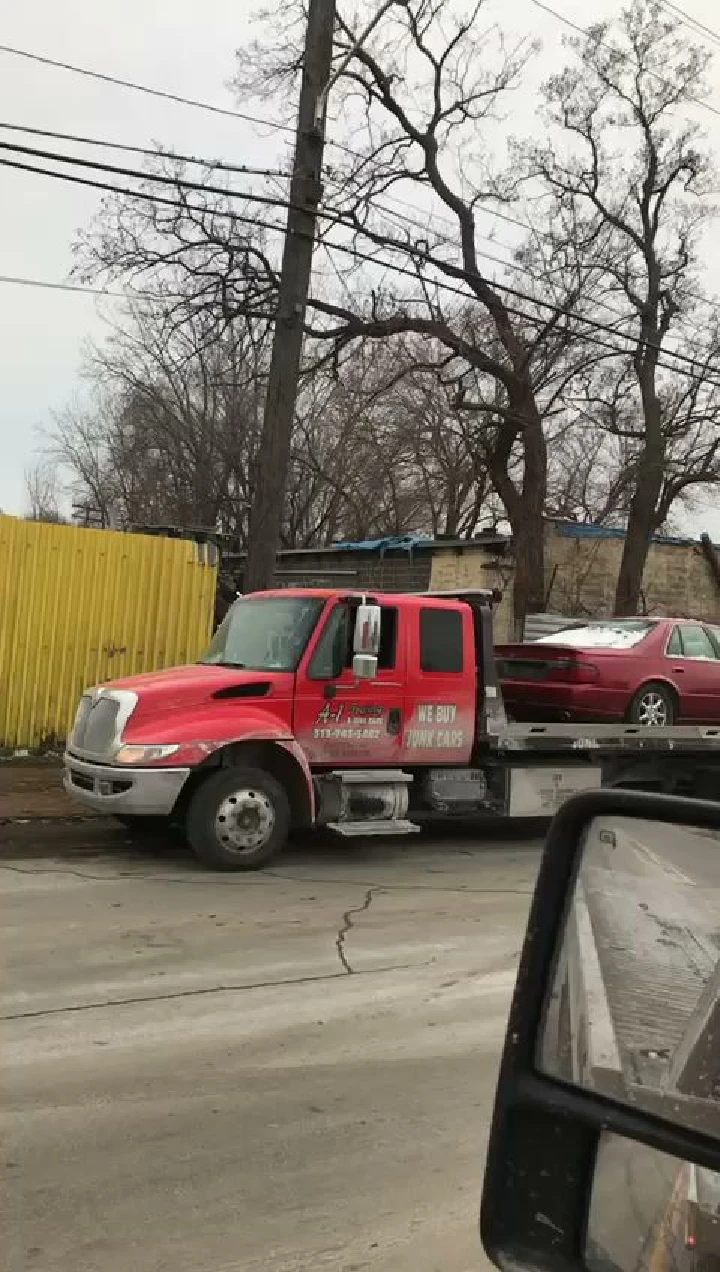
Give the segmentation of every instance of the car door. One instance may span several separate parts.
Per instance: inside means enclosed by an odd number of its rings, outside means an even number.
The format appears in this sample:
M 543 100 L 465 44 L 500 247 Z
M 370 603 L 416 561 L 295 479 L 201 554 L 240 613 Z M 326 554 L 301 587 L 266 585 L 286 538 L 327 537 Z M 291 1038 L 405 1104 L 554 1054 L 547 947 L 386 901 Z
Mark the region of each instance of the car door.
M 719 650 L 706 627 L 701 623 L 682 622 L 673 627 L 666 649 L 672 679 L 680 692 L 682 719 L 706 723 L 720 723 L 720 665 Z
M 359 680 L 352 672 L 355 609 L 340 600 L 331 610 L 320 633 L 301 664 L 296 681 L 295 714 L 295 735 L 312 764 L 342 767 L 347 765 L 388 766 L 399 764 L 405 695 L 404 674 L 405 644 L 400 612 L 397 606 L 381 605 L 381 632 L 377 674 L 372 680 Z

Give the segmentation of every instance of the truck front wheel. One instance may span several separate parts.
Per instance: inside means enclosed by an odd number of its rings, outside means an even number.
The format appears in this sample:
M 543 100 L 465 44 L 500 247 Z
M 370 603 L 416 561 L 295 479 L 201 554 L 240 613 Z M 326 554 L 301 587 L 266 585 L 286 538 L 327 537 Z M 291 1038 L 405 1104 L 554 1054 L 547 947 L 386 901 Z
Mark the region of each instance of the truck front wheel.
M 290 831 L 291 811 L 289 799 L 282 785 L 270 774 L 254 768 L 229 767 L 221 769 L 207 778 L 193 795 L 188 808 L 186 822 L 187 838 L 196 856 L 206 865 L 214 869 L 231 871 L 259 869 L 284 848 Z

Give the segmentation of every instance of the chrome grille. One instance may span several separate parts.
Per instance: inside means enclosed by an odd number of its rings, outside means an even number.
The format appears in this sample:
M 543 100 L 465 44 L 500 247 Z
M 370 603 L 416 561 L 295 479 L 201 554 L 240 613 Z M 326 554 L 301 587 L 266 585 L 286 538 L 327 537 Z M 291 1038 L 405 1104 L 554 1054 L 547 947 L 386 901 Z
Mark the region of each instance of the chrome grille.
M 118 715 L 120 708 L 119 700 L 103 693 L 97 700 L 84 695 L 79 707 L 72 736 L 72 747 L 82 753 L 103 756 L 110 752 L 116 739 Z
M 71 734 L 71 742 L 78 746 L 82 745 L 88 718 L 92 705 L 92 699 L 90 695 L 83 695 L 78 706 Z

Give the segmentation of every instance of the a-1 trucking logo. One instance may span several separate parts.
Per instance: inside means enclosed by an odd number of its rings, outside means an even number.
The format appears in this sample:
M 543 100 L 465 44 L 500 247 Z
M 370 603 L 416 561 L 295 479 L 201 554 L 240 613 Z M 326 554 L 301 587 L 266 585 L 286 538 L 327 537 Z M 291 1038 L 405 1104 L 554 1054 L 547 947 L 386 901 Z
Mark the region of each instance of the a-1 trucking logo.
M 406 748 L 411 749 L 429 749 L 450 750 L 463 748 L 465 744 L 465 730 L 457 725 L 457 704 L 447 703 L 419 703 L 416 709 L 406 735 Z
M 378 740 L 382 735 L 382 725 L 386 711 L 380 704 L 346 704 L 331 701 L 325 704 L 316 717 L 312 735 L 317 739 L 339 739 L 352 741 L 363 740 Z

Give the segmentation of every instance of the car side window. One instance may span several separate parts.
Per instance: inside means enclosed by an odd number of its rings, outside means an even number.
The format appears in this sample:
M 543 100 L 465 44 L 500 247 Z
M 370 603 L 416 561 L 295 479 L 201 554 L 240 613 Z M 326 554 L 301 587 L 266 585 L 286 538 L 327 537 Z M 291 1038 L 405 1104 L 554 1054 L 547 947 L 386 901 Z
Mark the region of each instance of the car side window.
M 709 635 L 700 624 L 683 624 L 681 629 L 682 649 L 683 656 L 689 658 L 697 658 L 716 659 L 717 655 Z
M 312 680 L 335 679 L 351 668 L 353 659 L 353 638 L 355 611 L 346 604 L 338 604 L 331 613 L 314 651 L 308 667 L 308 678 Z M 393 670 L 396 663 L 398 612 L 394 607 L 382 607 L 380 642 L 378 657 L 378 670 Z
M 683 653 L 682 641 L 679 627 L 675 626 L 672 631 L 666 650 L 667 655 L 673 657 L 681 657 Z

